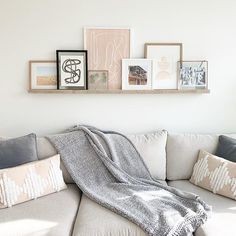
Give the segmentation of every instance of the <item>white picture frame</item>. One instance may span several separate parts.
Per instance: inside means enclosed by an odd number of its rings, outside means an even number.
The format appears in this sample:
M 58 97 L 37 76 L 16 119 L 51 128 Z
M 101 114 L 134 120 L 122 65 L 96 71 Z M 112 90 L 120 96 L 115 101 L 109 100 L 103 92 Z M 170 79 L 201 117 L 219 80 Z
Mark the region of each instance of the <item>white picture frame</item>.
M 122 62 L 122 90 L 148 90 L 152 89 L 152 84 L 153 64 L 153 60 L 149 59 L 123 59 Z
M 146 43 L 145 46 L 145 58 L 152 59 L 153 61 L 153 79 L 152 88 L 155 89 L 178 89 L 178 61 L 182 61 L 182 43 Z

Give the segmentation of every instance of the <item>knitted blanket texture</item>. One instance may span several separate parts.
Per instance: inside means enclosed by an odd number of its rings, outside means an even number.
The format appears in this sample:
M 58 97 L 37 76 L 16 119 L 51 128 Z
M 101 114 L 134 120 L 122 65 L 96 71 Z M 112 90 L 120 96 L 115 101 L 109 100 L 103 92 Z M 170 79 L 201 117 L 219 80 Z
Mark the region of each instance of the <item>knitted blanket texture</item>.
M 130 140 L 123 135 L 112 131 L 102 131 L 92 127 L 82 126 L 78 126 L 65 133 L 48 137 L 51 142 L 56 148 L 61 156 L 61 158 L 75 182 L 85 195 L 99 204 L 126 218 L 139 226 L 151 236 L 183 236 L 190 235 L 201 225 L 206 221 L 212 208 L 206 204 L 197 196 L 191 193 L 181 191 L 172 187 L 163 185 L 152 177 L 142 158 Z

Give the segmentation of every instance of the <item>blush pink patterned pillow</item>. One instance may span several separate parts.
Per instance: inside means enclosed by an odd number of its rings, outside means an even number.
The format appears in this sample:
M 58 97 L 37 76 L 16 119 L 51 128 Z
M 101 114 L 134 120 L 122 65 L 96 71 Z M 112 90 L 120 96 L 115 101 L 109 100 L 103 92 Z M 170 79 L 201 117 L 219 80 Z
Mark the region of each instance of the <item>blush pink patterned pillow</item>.
M 219 194 L 236 200 L 236 163 L 232 162 L 216 156 L 205 151 L 200 150 L 197 162 L 195 164 L 190 182 L 196 185 L 206 189 L 216 194 Z
M 0 208 L 5 208 L 34 199 L 46 195 L 65 189 L 66 185 L 63 179 L 62 172 L 60 168 L 60 158 L 59 154 L 54 156 L 46 159 L 25 164 L 16 167 L 4 169 L 0 170 Z

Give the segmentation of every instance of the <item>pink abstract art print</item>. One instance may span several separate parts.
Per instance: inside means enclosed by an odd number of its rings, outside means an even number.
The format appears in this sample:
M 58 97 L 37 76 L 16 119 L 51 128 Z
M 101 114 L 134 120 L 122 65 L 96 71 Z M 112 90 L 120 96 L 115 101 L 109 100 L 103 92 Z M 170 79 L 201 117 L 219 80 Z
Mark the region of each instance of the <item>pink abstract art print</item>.
M 121 76 L 122 78 L 122 59 L 126 58 L 130 58 L 130 51 L 131 29 L 121 29 L 89 28 L 85 28 L 84 33 L 84 46 L 87 51 L 88 49 L 88 70 L 105 70 L 109 71 L 108 89 L 121 89 L 122 81 Z

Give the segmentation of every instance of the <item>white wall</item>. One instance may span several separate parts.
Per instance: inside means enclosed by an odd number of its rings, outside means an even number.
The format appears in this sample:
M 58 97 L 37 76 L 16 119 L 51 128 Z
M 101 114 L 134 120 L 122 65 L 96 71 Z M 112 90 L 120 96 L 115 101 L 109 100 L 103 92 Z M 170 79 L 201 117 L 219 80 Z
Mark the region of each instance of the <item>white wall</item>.
M 172 0 L 98 0 L 0 0 L 0 135 L 9 135 L 14 136 L 35 132 L 40 135 L 57 132 L 72 125 L 79 123 L 85 123 L 107 129 L 113 129 L 126 132 L 140 132 L 162 128 L 177 132 L 236 132 L 236 13 L 236 0 L 180 0 L 176 1 Z M 182 42 L 184 46 L 184 59 L 207 59 L 209 63 L 209 76 L 211 93 L 202 95 L 186 94 L 127 95 L 95 95 L 31 94 L 27 93 L 28 79 L 28 61 L 32 59 L 55 59 L 55 49 L 83 49 L 82 30 L 84 26 L 130 27 L 134 29 L 133 57 L 142 57 L 144 42 Z

